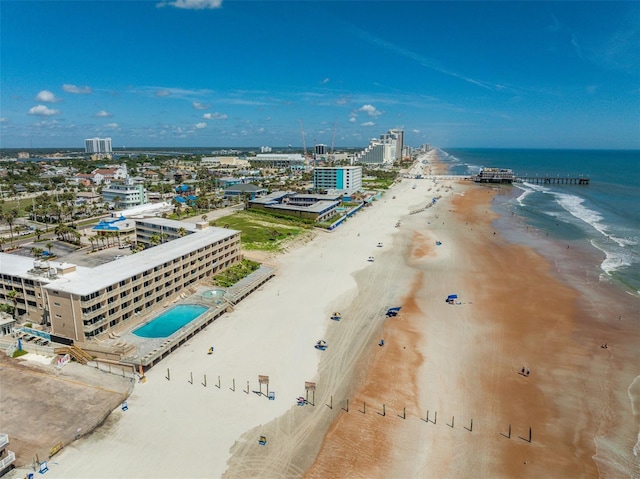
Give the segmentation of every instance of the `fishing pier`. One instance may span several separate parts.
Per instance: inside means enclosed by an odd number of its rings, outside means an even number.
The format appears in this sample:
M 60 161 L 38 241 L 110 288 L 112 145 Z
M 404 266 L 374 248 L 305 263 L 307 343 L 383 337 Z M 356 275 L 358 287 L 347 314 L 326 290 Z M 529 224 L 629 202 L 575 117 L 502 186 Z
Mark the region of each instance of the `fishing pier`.
M 589 185 L 590 181 L 588 177 L 580 176 L 576 177 L 546 176 L 524 176 L 520 177 L 514 174 L 512 169 L 494 168 L 483 168 L 478 175 L 473 178 L 476 183 L 521 183 L 528 182 L 526 183 L 549 185 L 555 184 L 574 185 Z
M 537 176 L 533 177 L 514 177 L 514 182 L 521 183 L 525 182 L 535 184 L 556 184 L 579 185 L 589 185 L 589 178 L 585 177 L 546 177 Z

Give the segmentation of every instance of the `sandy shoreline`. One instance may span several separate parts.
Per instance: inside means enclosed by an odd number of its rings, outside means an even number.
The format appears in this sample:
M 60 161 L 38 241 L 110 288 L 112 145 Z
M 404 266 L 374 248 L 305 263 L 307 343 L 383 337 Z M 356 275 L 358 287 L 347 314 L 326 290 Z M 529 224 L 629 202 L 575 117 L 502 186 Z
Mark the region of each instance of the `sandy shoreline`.
M 638 301 L 599 284 L 563 285 L 551 264 L 532 249 L 507 243 L 492 227 L 491 199 L 494 191 L 477 185 L 406 179 L 385 196 L 332 233 L 319 233 L 313 241 L 271 261 L 278 267 L 277 277 L 147 373 L 147 383 L 136 385 L 126 413 L 116 410 L 102 427 L 58 454 L 48 474 L 52 477 L 238 477 L 598 477 L 620 477 L 621 470 L 634 470 L 632 450 L 640 425 L 640 410 L 633 416 L 627 390 L 638 373 L 640 328 L 637 321 Z M 275 402 L 255 394 L 258 373 L 269 375 Z M 316 381 L 316 391 L 308 396 L 315 405 L 295 406 L 295 397 L 305 396 L 304 381 Z M 402 315 L 385 321 L 385 310 L 402 304 Z M 433 207 L 412 216 L 407 213 L 427 205 L 435 195 L 443 197 Z M 446 295 L 458 293 L 460 305 L 445 304 Z M 319 338 L 330 344 L 325 352 L 312 348 Z M 336 309 L 344 315 L 339 323 L 328 318 Z M 432 154 L 429 166 L 435 172 L 441 168 Z M 613 306 L 626 320 L 611 320 Z M 522 366 L 532 370 L 528 378 L 517 373 Z M 265 447 L 256 442 L 262 433 L 269 439 Z M 205 354 L 211 343 L 217 347 L 213 357 Z M 591 291 L 593 301 L 582 300 Z M 532 443 L 526 440 L 532 426 Z

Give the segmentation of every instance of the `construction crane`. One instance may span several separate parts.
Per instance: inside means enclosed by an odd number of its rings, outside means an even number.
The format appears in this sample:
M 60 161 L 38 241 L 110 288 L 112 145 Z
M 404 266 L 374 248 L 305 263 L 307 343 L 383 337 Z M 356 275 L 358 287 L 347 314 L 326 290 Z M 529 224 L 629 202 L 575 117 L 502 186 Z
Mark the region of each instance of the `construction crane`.
M 304 128 L 303 121 L 304 120 L 300 119 L 301 133 L 302 137 L 303 153 L 305 161 L 307 160 L 307 154 L 305 137 L 305 133 Z
M 329 155 L 329 159 L 331 163 L 332 162 L 334 161 L 334 147 L 335 141 L 336 127 L 337 123 L 338 122 L 334 121 L 333 131 L 332 138 L 331 147 Z

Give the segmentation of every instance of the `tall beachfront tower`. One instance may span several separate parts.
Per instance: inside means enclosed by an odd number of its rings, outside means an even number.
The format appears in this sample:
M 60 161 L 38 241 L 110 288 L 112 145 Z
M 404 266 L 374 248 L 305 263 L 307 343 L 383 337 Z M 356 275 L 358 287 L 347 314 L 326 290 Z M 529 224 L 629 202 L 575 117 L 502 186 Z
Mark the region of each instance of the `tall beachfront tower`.
M 362 166 L 343 166 L 341 167 L 318 167 L 313 170 L 313 182 L 315 190 L 325 190 L 335 192 L 350 194 L 362 189 Z
M 112 138 L 97 138 L 85 139 L 85 153 L 97 153 L 112 154 Z
M 403 140 L 403 136 L 404 132 L 400 129 L 391 129 L 388 134 L 395 140 L 396 153 L 395 158 L 397 160 L 402 160 L 402 154 L 404 146 Z
M 373 138 L 365 149 L 361 152 L 356 154 L 354 158 L 356 163 L 369 164 L 389 164 L 402 159 L 403 145 L 403 130 L 397 129 L 393 129 L 377 138 Z

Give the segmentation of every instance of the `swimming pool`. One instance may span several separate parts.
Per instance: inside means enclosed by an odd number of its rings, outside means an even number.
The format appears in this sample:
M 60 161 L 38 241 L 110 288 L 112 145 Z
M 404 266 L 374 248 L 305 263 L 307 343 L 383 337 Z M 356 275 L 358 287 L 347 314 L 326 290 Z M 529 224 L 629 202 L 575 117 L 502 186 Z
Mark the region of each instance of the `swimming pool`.
M 134 330 L 133 334 L 140 337 L 147 338 L 159 338 L 168 337 L 184 326 L 192 321 L 209 309 L 205 306 L 195 305 L 176 305 L 155 318 L 148 323 Z

